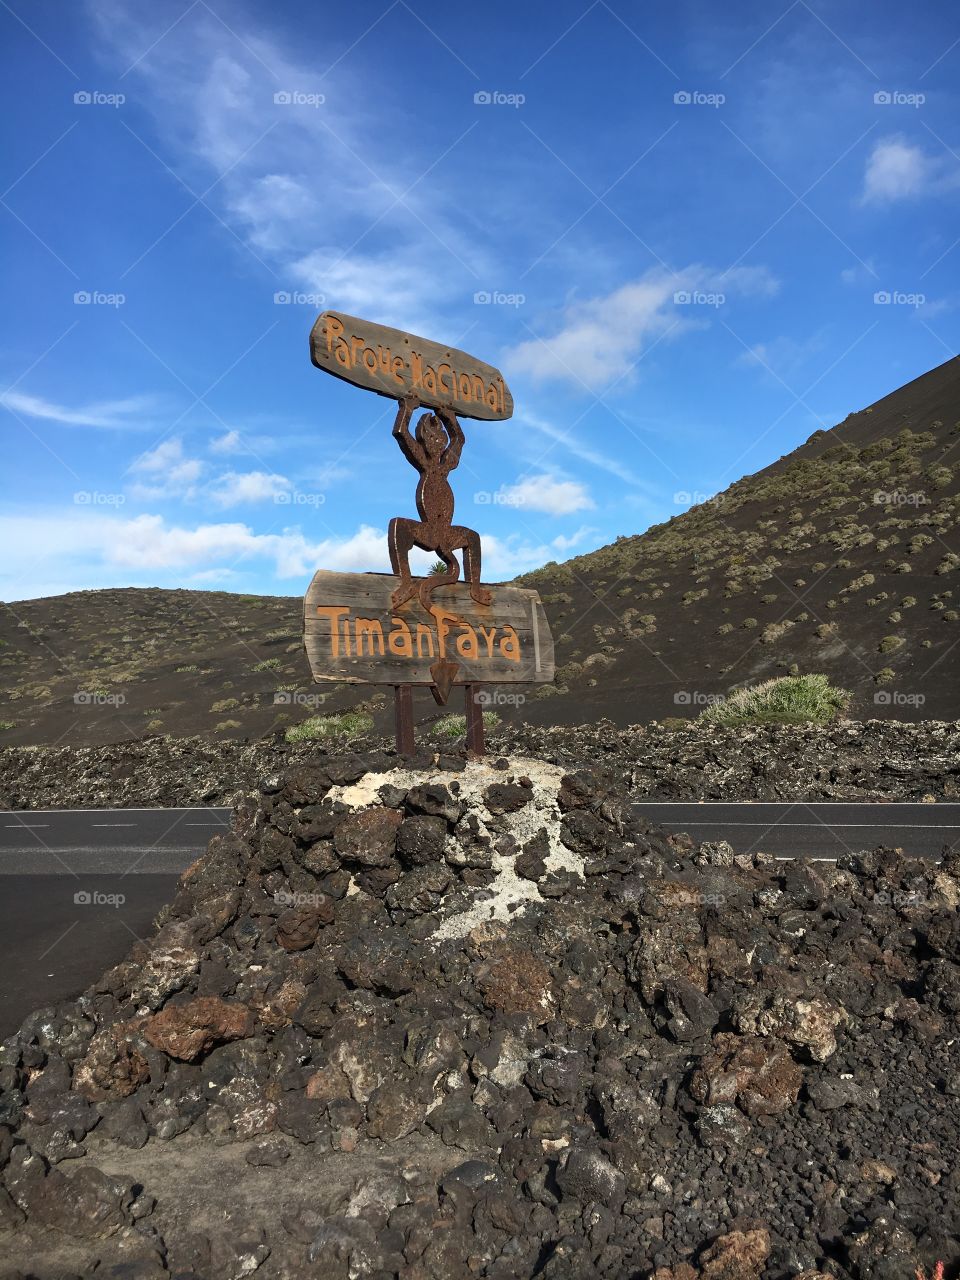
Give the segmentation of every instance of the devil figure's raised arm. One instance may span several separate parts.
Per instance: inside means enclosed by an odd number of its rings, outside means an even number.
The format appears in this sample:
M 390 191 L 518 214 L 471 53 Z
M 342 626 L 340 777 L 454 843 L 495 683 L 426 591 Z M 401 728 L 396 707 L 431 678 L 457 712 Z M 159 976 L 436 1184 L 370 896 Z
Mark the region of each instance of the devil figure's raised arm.
M 427 465 L 427 459 L 422 447 L 410 431 L 409 426 L 412 414 L 419 406 L 419 399 L 414 394 L 407 394 L 400 400 L 398 412 L 393 429 L 393 433 L 406 457 L 421 472 Z

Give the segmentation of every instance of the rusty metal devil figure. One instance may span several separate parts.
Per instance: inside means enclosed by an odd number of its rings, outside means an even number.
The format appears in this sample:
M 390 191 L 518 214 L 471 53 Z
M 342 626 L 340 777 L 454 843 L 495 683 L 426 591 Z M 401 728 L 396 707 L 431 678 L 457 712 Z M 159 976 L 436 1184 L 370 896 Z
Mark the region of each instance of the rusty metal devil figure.
M 462 551 L 464 577 L 473 600 L 482 605 L 490 605 L 491 593 L 481 586 L 481 548 L 479 535 L 472 529 L 451 523 L 454 510 L 454 497 L 448 477 L 459 463 L 465 436 L 455 413 L 449 407 L 439 407 L 436 413 L 424 413 L 418 420 L 414 434 L 410 430 L 411 416 L 420 403 L 416 396 L 408 394 L 402 398 L 393 431 L 403 453 L 420 474 L 415 498 L 420 520 L 398 517 L 390 521 L 388 536 L 391 567 L 401 582 L 391 597 L 395 609 L 417 594 L 425 610 L 429 611 L 433 589 L 456 582 L 460 576 L 460 566 L 455 551 Z M 415 581 L 409 566 L 409 553 L 413 546 L 435 553 L 447 567 L 447 573 Z

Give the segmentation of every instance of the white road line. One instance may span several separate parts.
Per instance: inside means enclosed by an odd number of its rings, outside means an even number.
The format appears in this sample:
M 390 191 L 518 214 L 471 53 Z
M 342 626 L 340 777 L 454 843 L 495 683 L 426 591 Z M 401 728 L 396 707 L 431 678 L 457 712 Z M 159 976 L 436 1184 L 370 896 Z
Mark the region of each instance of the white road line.
M 219 822 L 206 822 L 204 823 L 184 823 L 183 826 L 188 827 L 217 827 L 222 829 L 226 828 L 228 824 Z
M 91 827 L 98 828 L 131 828 L 139 825 L 135 823 L 93 823 Z
M 13 824 L 5 824 L 6 829 L 28 830 L 41 829 L 45 829 L 50 824 L 36 824 L 17 823 Z
M 773 820 L 769 822 L 748 822 L 723 820 L 690 822 L 678 817 L 677 822 L 692 826 L 753 827 L 763 827 L 772 830 L 789 827 L 825 831 L 840 829 L 893 830 L 899 831 L 906 830 L 945 830 L 952 831 L 960 829 L 960 824 L 911 824 L 895 822 L 885 823 L 838 823 L 832 822 L 810 823 L 796 823 Z

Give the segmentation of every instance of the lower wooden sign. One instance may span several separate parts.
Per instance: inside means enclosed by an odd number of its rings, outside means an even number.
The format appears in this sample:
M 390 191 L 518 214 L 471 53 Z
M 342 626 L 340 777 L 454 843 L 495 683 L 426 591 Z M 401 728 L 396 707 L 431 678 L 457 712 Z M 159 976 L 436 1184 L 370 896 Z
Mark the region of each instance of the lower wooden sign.
M 546 615 L 536 590 L 487 584 L 492 603 L 483 606 L 472 599 L 468 585 L 460 583 L 435 587 L 429 611 L 425 610 L 417 596 L 395 609 L 390 600 L 401 579 L 389 574 L 344 574 L 320 570 L 315 573 L 305 597 L 304 626 L 306 652 L 315 682 L 436 685 L 439 671 L 445 684 L 547 683 L 555 678 L 553 642 Z

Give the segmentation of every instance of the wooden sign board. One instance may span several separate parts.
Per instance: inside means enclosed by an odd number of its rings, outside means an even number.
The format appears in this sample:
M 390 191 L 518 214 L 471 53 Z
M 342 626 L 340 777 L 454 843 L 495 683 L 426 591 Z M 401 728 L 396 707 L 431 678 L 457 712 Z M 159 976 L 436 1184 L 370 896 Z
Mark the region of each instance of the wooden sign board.
M 554 675 L 553 642 L 546 615 L 536 590 L 485 584 L 492 594 L 492 604 L 478 606 L 463 583 L 436 587 L 428 614 L 416 596 L 396 610 L 391 605 L 391 593 L 401 584 L 398 577 L 385 574 L 344 574 L 320 570 L 315 574 L 305 597 L 304 628 L 306 650 L 314 680 L 353 683 L 433 685 L 432 664 L 447 661 L 458 665 L 452 684 L 552 682 Z
M 406 394 L 415 394 L 422 405 L 430 409 L 448 405 L 458 416 L 487 420 L 506 420 L 513 415 L 513 399 L 500 371 L 464 352 L 406 332 L 333 311 L 326 311 L 317 318 L 310 335 L 311 360 L 317 367 L 359 387 L 399 400 Z

